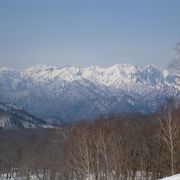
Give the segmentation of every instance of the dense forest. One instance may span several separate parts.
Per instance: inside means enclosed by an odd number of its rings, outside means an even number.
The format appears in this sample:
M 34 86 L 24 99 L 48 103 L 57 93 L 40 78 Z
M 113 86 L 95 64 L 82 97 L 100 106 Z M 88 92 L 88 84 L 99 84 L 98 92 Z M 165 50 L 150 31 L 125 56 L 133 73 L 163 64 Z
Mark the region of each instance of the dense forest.
M 91 121 L 81 121 L 74 123 L 66 124 L 50 129 L 32 129 L 10 130 L 0 130 L 0 175 L 6 178 L 15 177 L 25 177 L 29 180 L 32 175 L 41 180 L 50 179 L 58 179 L 62 180 L 77 179 L 111 180 L 113 179 L 118 180 L 135 179 L 135 177 L 141 177 L 147 179 L 157 179 L 162 177 L 180 172 L 180 119 L 180 112 L 179 108 L 175 108 L 174 103 L 170 102 L 165 104 L 159 113 L 149 115 L 137 114 L 111 114 L 107 117 L 101 116 Z

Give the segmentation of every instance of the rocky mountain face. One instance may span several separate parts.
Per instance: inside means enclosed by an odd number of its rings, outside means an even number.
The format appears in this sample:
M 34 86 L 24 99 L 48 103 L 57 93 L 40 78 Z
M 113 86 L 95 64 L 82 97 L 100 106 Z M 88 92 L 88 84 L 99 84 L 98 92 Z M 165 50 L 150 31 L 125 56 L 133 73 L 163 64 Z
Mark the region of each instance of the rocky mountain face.
M 31 113 L 36 116 L 50 120 L 60 120 L 69 121 L 94 117 L 100 114 L 105 114 L 111 112 L 139 112 L 148 113 L 156 111 L 167 96 L 177 96 L 179 92 L 179 88 L 176 75 L 171 73 L 166 70 L 162 70 L 153 65 L 151 65 L 144 67 L 139 67 L 129 64 L 119 64 L 106 68 L 101 68 L 97 66 L 92 66 L 84 68 L 80 67 L 70 66 L 63 67 L 59 66 L 36 66 L 22 70 L 17 70 L 5 68 L 0 68 L 0 100 L 4 102 L 12 103 L 12 102 L 26 109 Z
M 25 109 L 18 108 L 14 105 L 10 104 L 5 104 L 0 102 L 0 128 L 9 129 L 15 129 L 28 128 L 32 128 L 47 127 L 46 122 L 40 119 L 35 117 L 24 110 Z

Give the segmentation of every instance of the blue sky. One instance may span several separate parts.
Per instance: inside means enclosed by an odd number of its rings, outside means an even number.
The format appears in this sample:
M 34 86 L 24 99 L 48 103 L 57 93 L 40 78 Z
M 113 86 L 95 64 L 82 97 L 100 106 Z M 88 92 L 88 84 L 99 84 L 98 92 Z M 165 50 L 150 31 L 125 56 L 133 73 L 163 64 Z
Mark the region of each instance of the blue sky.
M 86 66 L 91 65 L 108 66 L 120 63 L 131 63 L 137 65 L 141 65 L 154 64 L 163 68 L 176 55 L 173 49 L 178 41 L 180 41 L 180 0 L 31 0 L 27 1 L 23 0 L 0 0 L 0 66 L 5 66 L 13 68 L 25 68 L 36 64 L 59 65 L 69 65 Z

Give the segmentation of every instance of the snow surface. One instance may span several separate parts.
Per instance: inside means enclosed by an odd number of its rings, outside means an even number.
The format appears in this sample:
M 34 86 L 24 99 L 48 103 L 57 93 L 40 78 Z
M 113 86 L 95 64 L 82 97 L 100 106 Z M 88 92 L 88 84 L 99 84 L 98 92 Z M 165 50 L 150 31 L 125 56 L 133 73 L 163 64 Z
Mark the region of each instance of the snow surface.
M 166 177 L 160 180 L 180 180 L 180 174 L 178 174 L 173 176 L 167 177 Z
M 161 180 L 180 180 L 180 174 L 176 174 L 176 175 L 168 177 L 162 178 L 164 179 L 158 179 Z M 13 177 L 7 179 L 10 180 L 14 180 L 12 179 L 21 180 L 26 180 L 26 178 L 24 177 L 16 177 L 16 175 L 14 172 Z M 148 178 L 144 178 L 138 175 L 135 177 L 135 180 L 144 180 Z M 33 180 L 38 180 L 39 178 L 37 176 L 33 175 L 31 175 L 30 179 Z M 0 180 L 6 180 L 6 174 L 2 175 L 4 174 L 1 174 Z M 90 178 L 93 180 L 93 177 Z

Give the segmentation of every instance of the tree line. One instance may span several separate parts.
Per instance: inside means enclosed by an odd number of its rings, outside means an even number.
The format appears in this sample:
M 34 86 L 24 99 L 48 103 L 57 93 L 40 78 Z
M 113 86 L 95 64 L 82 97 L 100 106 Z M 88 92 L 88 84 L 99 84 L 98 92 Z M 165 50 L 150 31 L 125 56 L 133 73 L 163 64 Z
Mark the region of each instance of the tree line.
M 91 180 L 133 180 L 137 177 L 147 179 L 156 179 L 180 172 L 180 112 L 180 108 L 175 107 L 174 103 L 169 100 L 163 107 L 159 113 L 148 115 L 140 114 L 140 113 L 117 115 L 119 114 L 111 114 L 107 117 L 101 116 L 91 121 L 81 121 L 74 123 L 64 124 L 53 129 L 33 129 L 11 130 L 0 130 L 0 174 L 6 178 L 21 176 L 29 180 L 33 176 L 40 180 L 44 180 L 48 179 L 53 180 L 57 179 L 64 180 L 82 180 L 86 179 Z

